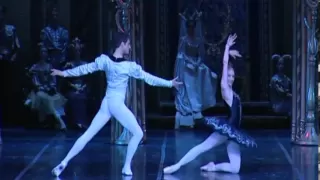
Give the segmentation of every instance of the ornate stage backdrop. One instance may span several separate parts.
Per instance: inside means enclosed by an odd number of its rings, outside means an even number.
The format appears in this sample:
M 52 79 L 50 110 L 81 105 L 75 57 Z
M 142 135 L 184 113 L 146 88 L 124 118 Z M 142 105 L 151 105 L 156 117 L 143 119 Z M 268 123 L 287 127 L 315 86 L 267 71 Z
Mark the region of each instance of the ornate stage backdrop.
M 232 62 L 235 68 L 237 79 L 238 79 L 235 84 L 236 91 L 239 93 L 244 100 L 249 100 L 249 95 L 250 79 L 248 75 L 250 71 L 249 33 L 249 11 L 248 0 L 216 0 L 212 1 L 204 0 L 200 2 L 200 9 L 203 13 L 202 19 L 203 25 L 204 36 L 206 40 L 206 54 L 205 63 L 214 71 L 218 74 L 221 74 L 222 61 L 223 53 L 226 41 L 228 35 L 235 32 L 238 36 L 237 42 L 234 47 L 240 51 L 244 58 L 233 61 Z
M 201 19 L 203 23 L 203 34 L 206 40 L 206 54 L 205 63 L 214 71 L 220 74 L 222 56 L 226 39 L 230 33 L 238 33 L 238 40 L 235 47 L 239 49 L 244 56 L 242 60 L 235 62 L 236 70 L 239 76 L 244 76 L 247 72 L 242 70 L 247 64 L 249 53 L 249 45 L 248 36 L 249 32 L 248 19 L 249 12 L 248 5 L 248 0 L 216 0 L 212 1 L 208 0 L 180 0 L 178 10 L 174 11 L 168 9 L 170 1 L 168 0 L 158 0 L 156 7 L 156 44 L 156 57 L 157 63 L 156 72 L 157 74 L 167 78 L 172 78 L 173 72 L 173 66 L 175 59 L 175 57 L 169 53 L 172 49 L 176 50 L 178 48 L 172 45 L 178 45 L 178 43 L 173 43 L 174 40 L 169 33 L 171 27 L 169 22 L 174 21 L 180 25 L 180 21 L 178 13 L 183 12 L 185 8 L 194 7 L 203 13 Z M 172 91 L 160 89 L 162 90 L 158 90 L 158 102 L 169 102 L 173 100 Z M 178 42 L 178 35 L 175 40 Z
M 239 79 L 236 82 L 235 86 L 245 101 L 269 101 L 269 83 L 274 71 L 274 64 L 271 60 L 271 55 L 275 53 L 286 54 L 292 54 L 292 31 L 292 2 L 288 1 L 264 0 L 257 1 L 253 0 L 196 0 L 178 1 L 179 7 L 174 13 L 171 3 L 167 0 L 160 0 L 155 2 L 156 11 L 155 15 L 156 25 L 155 41 L 156 49 L 156 73 L 167 78 L 172 78 L 173 66 L 175 59 L 175 55 L 171 52 L 176 50 L 177 43 L 172 43 L 178 40 L 178 34 L 175 40 L 171 33 L 173 28 L 179 28 L 172 25 L 173 20 L 176 24 L 180 24 L 178 13 L 183 11 L 186 7 L 192 7 L 196 8 L 203 13 L 201 19 L 203 23 L 203 34 L 206 40 L 206 53 L 205 63 L 214 71 L 220 74 L 221 66 L 222 53 L 224 49 L 224 44 L 229 33 L 238 33 L 238 40 L 236 46 L 244 56 L 241 60 L 235 61 L 236 73 Z M 158 102 L 168 102 L 173 101 L 172 92 L 168 90 L 158 90 Z M 278 7 L 291 8 L 290 10 L 284 10 Z M 258 85 L 259 88 L 253 88 L 252 84 Z M 287 66 L 292 66 L 289 62 Z
M 221 64 L 225 43 L 227 38 L 230 33 L 237 33 L 238 37 L 235 47 L 244 55 L 245 59 L 248 55 L 248 19 L 247 21 L 248 11 L 247 0 L 216 0 L 212 1 L 206 0 L 202 0 L 199 8 L 203 13 L 202 20 L 204 28 L 203 28 L 206 41 L 206 47 L 207 55 L 206 62 L 213 70 L 220 71 Z

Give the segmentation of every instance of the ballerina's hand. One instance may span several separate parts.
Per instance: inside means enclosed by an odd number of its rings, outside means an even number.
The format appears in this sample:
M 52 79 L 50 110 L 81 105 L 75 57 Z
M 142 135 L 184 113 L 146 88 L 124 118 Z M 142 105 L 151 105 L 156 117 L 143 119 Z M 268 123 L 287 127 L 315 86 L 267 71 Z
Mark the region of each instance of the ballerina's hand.
M 235 59 L 238 57 L 239 58 L 243 57 L 242 56 L 239 52 L 238 50 L 230 50 L 229 53 L 230 56 Z
M 177 77 L 173 79 L 172 82 L 172 86 L 175 86 L 173 87 L 178 88 L 181 84 L 182 86 L 183 82 L 178 81 L 178 77 Z
M 63 77 L 63 72 L 59 70 L 55 69 L 51 69 L 51 76 L 59 76 Z
M 230 47 L 234 45 L 235 43 L 236 38 L 237 40 L 237 35 L 235 34 L 231 35 L 229 35 L 226 45 L 228 47 Z

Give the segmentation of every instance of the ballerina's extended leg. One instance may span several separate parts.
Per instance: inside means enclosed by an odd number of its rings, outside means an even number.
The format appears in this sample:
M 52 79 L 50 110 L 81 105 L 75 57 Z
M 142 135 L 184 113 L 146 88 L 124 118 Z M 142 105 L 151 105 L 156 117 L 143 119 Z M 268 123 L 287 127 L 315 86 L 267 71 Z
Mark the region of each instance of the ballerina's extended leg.
M 97 113 L 88 129 L 85 132 L 81 137 L 79 137 L 67 155 L 61 162 L 61 163 L 52 170 L 52 174 L 55 176 L 59 176 L 63 171 L 66 167 L 69 161 L 79 153 L 90 140 L 94 137 L 109 120 L 111 116 L 108 110 L 108 108 L 106 102 L 103 102 L 103 108 L 100 108 L 99 112 Z
M 111 112 L 111 113 L 121 124 L 125 128 L 130 131 L 133 135 L 128 144 L 126 158 L 125 163 L 122 170 L 122 174 L 125 175 L 130 176 L 133 174 L 131 168 L 131 162 L 135 153 L 140 142 L 143 137 L 143 132 L 137 121 L 135 117 L 130 110 L 126 107 L 124 103 L 122 103 L 117 105 L 115 104 L 110 108 Z
M 229 143 L 228 141 L 227 150 L 230 163 L 225 163 L 215 164 L 212 162 L 211 162 L 205 166 L 201 167 L 201 170 L 206 171 L 221 171 L 231 173 L 238 173 L 240 169 L 241 161 L 241 157 L 240 148 L 238 144 L 232 141 L 230 141 Z
M 227 137 L 221 135 L 217 133 L 212 133 L 205 141 L 191 149 L 179 162 L 171 166 L 164 168 L 164 173 L 166 174 L 170 174 L 175 172 L 180 169 L 180 167 L 190 162 L 196 158 L 199 155 L 209 150 L 214 147 L 215 147 L 221 144 L 227 140 Z

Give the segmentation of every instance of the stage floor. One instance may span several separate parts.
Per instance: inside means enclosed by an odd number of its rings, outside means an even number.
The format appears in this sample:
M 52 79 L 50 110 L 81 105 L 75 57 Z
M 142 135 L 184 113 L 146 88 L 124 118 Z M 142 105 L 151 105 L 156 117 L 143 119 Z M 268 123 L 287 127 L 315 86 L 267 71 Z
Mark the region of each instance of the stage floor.
M 159 180 L 163 179 L 174 180 L 200 180 L 204 179 L 245 180 L 251 180 L 255 179 L 264 180 L 270 179 L 275 180 L 295 179 L 308 180 L 316 180 L 318 175 L 317 169 L 317 147 L 310 147 L 292 146 L 290 143 L 290 133 L 287 131 L 256 131 L 249 132 L 257 141 L 259 147 L 255 149 L 249 148 L 242 148 L 242 166 L 240 174 L 203 173 L 199 170 L 200 166 L 205 164 L 212 160 L 216 162 L 227 161 L 226 146 L 221 146 L 200 156 L 194 161 L 184 167 L 178 172 L 170 176 L 163 176 L 162 170 L 164 166 L 170 165 L 182 157 L 190 148 L 203 140 L 208 134 L 200 131 L 148 131 L 146 144 L 141 145 L 134 159 L 133 167 L 134 177 L 121 177 L 121 168 L 125 158 L 126 146 L 115 146 L 109 144 L 109 130 L 106 128 L 85 147 L 85 148 L 69 165 L 60 178 L 64 180 L 71 179 L 84 180 L 89 179 L 100 180 Z M 4 143 L 0 148 L 1 152 L 0 171 L 0 179 L 3 180 L 23 179 L 28 180 L 43 180 L 54 179 L 51 175 L 51 169 L 60 162 L 72 145 L 80 133 L 76 132 L 69 132 L 65 134 L 57 134 L 52 131 L 18 130 L 3 130 L 3 137 Z

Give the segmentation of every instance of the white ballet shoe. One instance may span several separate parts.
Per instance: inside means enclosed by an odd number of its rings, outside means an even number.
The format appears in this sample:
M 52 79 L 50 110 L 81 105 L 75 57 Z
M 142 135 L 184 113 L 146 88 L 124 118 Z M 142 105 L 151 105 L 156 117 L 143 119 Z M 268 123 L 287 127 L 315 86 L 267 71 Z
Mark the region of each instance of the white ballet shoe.
M 131 169 L 129 168 L 124 167 L 122 170 L 122 175 L 127 176 L 132 176 L 133 174 Z
M 215 167 L 215 164 L 212 162 L 211 162 L 206 165 L 201 167 L 200 169 L 203 171 L 211 172 L 214 171 Z
M 52 174 L 53 176 L 57 177 L 61 176 L 60 175 L 64 170 L 66 168 L 67 164 L 63 163 L 60 163 L 59 165 L 54 168 L 53 167 Z
M 171 174 L 175 172 L 180 169 L 180 166 L 178 165 L 171 165 L 173 166 L 169 166 L 163 169 L 164 174 Z

